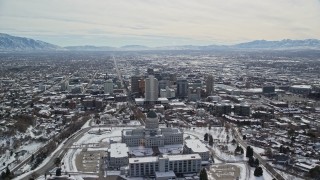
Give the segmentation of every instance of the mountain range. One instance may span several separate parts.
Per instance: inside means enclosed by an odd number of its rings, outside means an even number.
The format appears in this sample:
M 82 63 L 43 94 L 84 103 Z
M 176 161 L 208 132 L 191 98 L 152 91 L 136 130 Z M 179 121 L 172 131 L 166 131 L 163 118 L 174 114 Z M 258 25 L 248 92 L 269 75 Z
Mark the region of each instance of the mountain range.
M 314 39 L 297 40 L 285 39 L 280 41 L 276 41 L 258 40 L 232 45 L 219 45 L 197 46 L 192 45 L 178 46 L 170 46 L 154 47 L 150 47 L 138 45 L 129 45 L 120 47 L 102 46 L 94 46 L 90 45 L 82 46 L 72 46 L 62 47 L 42 41 L 23 37 L 12 36 L 7 34 L 0 33 L 0 51 L 131 51 L 154 50 L 229 50 L 227 49 L 234 50 L 270 50 L 274 49 L 276 50 L 299 49 L 320 49 L 320 40 Z

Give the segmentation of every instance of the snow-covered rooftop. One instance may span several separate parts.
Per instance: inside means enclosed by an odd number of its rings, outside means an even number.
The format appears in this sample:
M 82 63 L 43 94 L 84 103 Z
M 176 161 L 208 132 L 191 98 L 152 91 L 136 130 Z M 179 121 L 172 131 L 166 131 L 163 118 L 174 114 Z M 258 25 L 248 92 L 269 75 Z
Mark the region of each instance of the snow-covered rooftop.
M 170 171 L 166 172 L 155 172 L 156 177 L 159 178 L 169 178 L 176 177 L 174 172 L 173 171 Z
M 196 153 L 207 152 L 208 150 L 208 149 L 200 140 L 196 139 L 187 139 L 189 140 L 185 140 L 185 145 L 192 150 L 192 152 Z
M 111 144 L 109 149 L 108 152 L 110 152 L 110 157 L 119 158 L 123 157 L 127 157 L 128 155 L 128 150 L 129 152 L 127 145 L 124 143 L 115 143 Z
M 166 155 L 162 156 L 165 157 L 169 158 L 169 161 L 177 161 L 188 160 L 197 159 L 201 160 L 201 158 L 199 154 L 184 154 L 180 155 Z
M 158 161 L 158 157 L 140 157 L 136 158 L 129 158 L 129 163 L 132 164 L 141 163 L 156 162 Z

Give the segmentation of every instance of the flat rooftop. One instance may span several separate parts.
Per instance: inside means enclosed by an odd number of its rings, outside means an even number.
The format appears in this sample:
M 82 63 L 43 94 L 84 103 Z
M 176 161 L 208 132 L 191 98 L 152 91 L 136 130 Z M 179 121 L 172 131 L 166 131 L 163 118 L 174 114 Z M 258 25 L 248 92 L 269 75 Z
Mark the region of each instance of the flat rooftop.
M 188 160 L 197 159 L 201 160 L 201 158 L 199 154 L 184 154 L 180 155 L 166 155 L 162 156 L 165 157 L 169 158 L 169 161 L 175 161 Z
M 189 140 L 185 140 L 185 145 L 189 148 L 195 153 L 207 152 L 209 151 L 208 149 L 200 140 L 196 139 L 187 139 Z
M 128 155 L 129 150 L 126 144 L 124 143 L 112 143 L 114 144 L 110 144 L 110 149 L 109 147 L 108 152 L 110 152 L 110 157 L 120 158 L 123 157 L 127 157 Z
M 137 158 L 129 158 L 129 164 L 145 163 L 157 162 L 158 161 L 158 157 L 139 157 Z
M 175 173 L 173 171 L 170 171 L 166 172 L 155 172 L 156 177 L 159 178 L 169 178 L 176 177 Z

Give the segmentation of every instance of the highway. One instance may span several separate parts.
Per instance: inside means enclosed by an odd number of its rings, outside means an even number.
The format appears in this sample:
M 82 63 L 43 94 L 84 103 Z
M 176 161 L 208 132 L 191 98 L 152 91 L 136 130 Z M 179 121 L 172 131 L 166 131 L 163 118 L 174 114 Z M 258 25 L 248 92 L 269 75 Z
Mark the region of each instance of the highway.
M 47 173 L 55 167 L 54 160 L 54 159 L 58 157 L 62 157 L 68 150 L 68 149 L 73 143 L 78 141 L 85 133 L 89 131 L 92 127 L 89 127 L 82 129 L 77 132 L 66 140 L 61 148 L 57 150 L 51 154 L 50 159 L 46 164 L 42 165 L 42 164 L 37 168 L 34 170 L 27 173 L 16 178 L 14 179 L 28 179 L 34 176 L 39 177 L 37 176 L 43 175 Z M 23 163 L 21 166 L 24 165 Z M 24 162 L 25 163 L 29 161 Z

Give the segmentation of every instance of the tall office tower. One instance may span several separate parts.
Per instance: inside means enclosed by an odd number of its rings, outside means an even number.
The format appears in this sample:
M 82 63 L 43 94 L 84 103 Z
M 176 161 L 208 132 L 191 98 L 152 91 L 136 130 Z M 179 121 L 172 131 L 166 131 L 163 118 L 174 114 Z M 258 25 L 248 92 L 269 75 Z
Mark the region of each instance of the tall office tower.
M 153 75 L 149 75 L 149 77 L 145 79 L 145 100 L 148 101 L 156 101 L 158 98 L 159 91 L 158 86 L 158 81 Z
M 146 80 L 142 79 L 140 80 L 139 81 L 139 95 L 144 97 L 145 93 L 145 81 Z
M 113 94 L 113 89 L 114 91 L 113 86 L 113 81 L 110 79 L 106 81 L 104 87 L 104 94 Z
M 131 77 L 131 92 L 134 93 L 139 93 L 139 80 L 143 79 L 140 77 L 142 76 L 140 76 L 135 75 Z
M 209 96 L 213 95 L 214 89 L 214 83 L 213 76 L 211 75 L 209 75 L 206 80 L 206 92 L 207 96 Z
M 69 79 L 67 79 L 60 84 L 61 86 L 61 90 L 64 91 L 68 91 L 69 87 Z
M 176 83 L 177 85 L 177 90 L 176 97 L 180 98 L 184 98 L 188 96 L 188 83 L 187 79 L 183 78 L 179 78 Z

